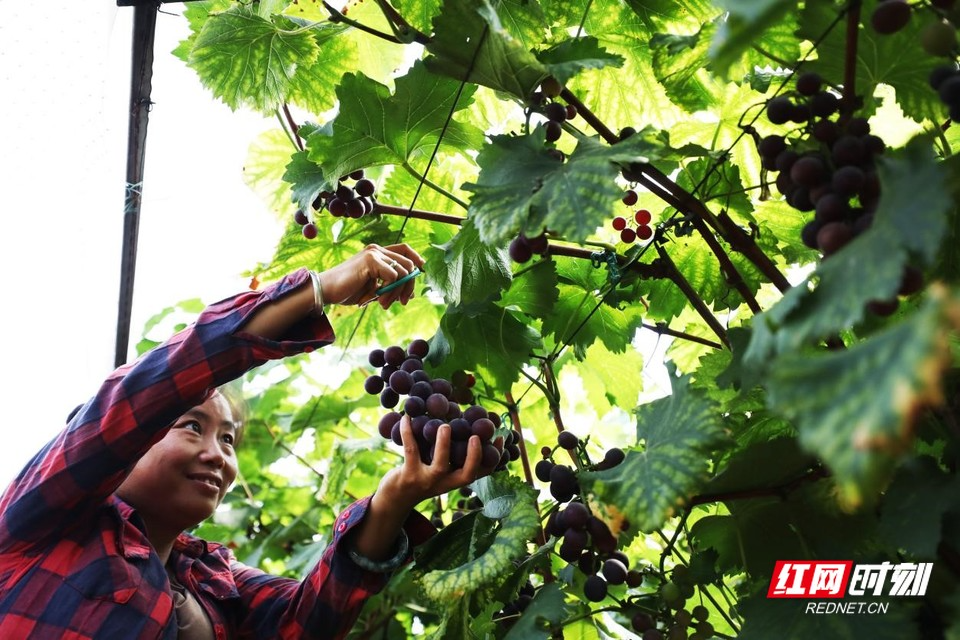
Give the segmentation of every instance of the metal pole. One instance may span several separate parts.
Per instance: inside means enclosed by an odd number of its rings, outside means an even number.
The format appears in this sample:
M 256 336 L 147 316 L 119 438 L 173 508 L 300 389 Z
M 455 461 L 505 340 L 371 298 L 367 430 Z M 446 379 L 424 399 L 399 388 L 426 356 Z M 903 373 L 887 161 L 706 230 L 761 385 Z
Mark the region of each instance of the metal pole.
M 121 270 L 114 365 L 118 367 L 126 362 L 129 342 L 141 205 L 147 128 L 151 101 L 154 46 L 158 3 L 153 2 L 135 5 L 133 30 L 130 111 L 128 130 L 128 148 L 126 174 Z

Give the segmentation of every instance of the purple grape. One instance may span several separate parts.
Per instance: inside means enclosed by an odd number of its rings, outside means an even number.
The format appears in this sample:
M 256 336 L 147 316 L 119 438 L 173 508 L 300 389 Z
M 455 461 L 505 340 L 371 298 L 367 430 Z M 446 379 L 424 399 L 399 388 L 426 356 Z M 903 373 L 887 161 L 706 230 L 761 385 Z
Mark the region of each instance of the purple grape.
M 449 401 L 445 396 L 439 393 L 432 393 L 426 400 L 426 410 L 430 415 L 440 417 L 446 416 L 449 409 Z
M 627 568 L 623 563 L 616 559 L 608 559 L 603 563 L 602 572 L 609 584 L 618 585 L 622 584 L 626 581 L 627 573 Z
M 496 428 L 491 420 L 487 417 L 483 417 L 473 422 L 471 426 L 473 434 L 479 437 L 482 442 L 487 442 L 493 438 Z
M 389 385 L 392 390 L 401 395 L 409 393 L 414 383 L 411 374 L 402 370 L 397 370 L 390 375 L 389 380 Z
M 449 422 L 452 431 L 451 432 L 452 439 L 456 441 L 467 441 L 472 434 L 472 431 L 469 422 L 463 418 L 455 418 Z
M 387 386 L 380 394 L 380 403 L 383 408 L 391 409 L 395 407 L 399 401 L 399 394 Z
M 409 391 L 409 394 L 420 398 L 426 400 L 433 392 L 432 384 L 425 381 L 413 383 Z
M 360 179 L 354 186 L 355 191 L 361 196 L 366 197 L 371 197 L 375 191 L 375 185 L 370 179 Z
M 378 375 L 371 375 L 364 381 L 364 388 L 366 392 L 371 395 L 377 395 L 383 390 L 384 384 L 382 378 Z
M 399 423 L 401 417 L 399 413 L 392 411 L 391 412 L 384 414 L 381 418 L 378 425 L 378 430 L 381 436 L 385 439 L 390 439 L 391 437 L 393 427 Z
M 499 428 L 501 425 L 501 419 L 499 415 L 491 411 L 487 415 L 488 419 L 489 419 L 494 423 L 495 428 Z
M 543 482 L 549 482 L 550 478 L 550 472 L 554 466 L 554 462 L 544 459 L 537 462 L 534 469 L 536 477 Z
M 436 441 L 436 437 L 440 426 L 444 423 L 441 419 L 433 418 L 428 420 L 424 426 L 423 433 L 424 437 L 427 441 L 432 443 Z
M 398 368 L 392 365 L 386 364 L 381 369 L 380 377 L 386 382 L 388 382 L 392 374 L 398 370 Z
M 409 344 L 407 351 L 408 355 L 414 356 L 422 360 L 429 354 L 429 344 L 426 340 L 420 339 L 415 339 Z
M 444 396 L 449 400 L 451 395 L 452 395 L 453 389 L 452 385 L 445 379 L 438 378 L 431 381 L 432 390 L 436 393 L 438 393 Z
M 374 367 L 377 368 L 383 367 L 386 364 L 384 351 L 381 349 L 374 349 L 369 353 L 368 360 L 369 364 Z
M 423 416 L 426 410 L 425 403 L 423 399 L 417 396 L 411 395 L 404 401 L 404 412 L 411 416 Z
M 593 602 L 600 602 L 607 596 L 607 584 L 605 580 L 598 575 L 591 575 L 586 580 L 583 587 L 586 598 Z
M 579 444 L 579 439 L 576 435 L 569 431 L 563 431 L 558 436 L 558 445 L 562 448 L 568 450 L 574 450 Z
M 485 443 L 482 449 L 481 466 L 487 468 L 491 468 L 496 466 L 500 460 L 501 453 L 493 444 Z
M 463 414 L 463 418 L 472 424 L 472 423 L 481 418 L 487 418 L 487 410 L 478 405 L 473 405 L 464 410 Z
M 387 363 L 398 368 L 406 358 L 406 355 L 404 351 L 401 347 L 394 345 L 384 350 L 385 359 Z
M 511 241 L 508 249 L 510 257 L 514 262 L 521 263 L 526 263 L 532 258 L 533 252 L 528 243 L 525 237 L 521 235 Z
M 448 421 L 462 416 L 462 412 L 459 404 L 454 402 L 450 402 L 449 408 L 445 418 Z
M 418 358 L 412 357 L 413 358 L 408 358 L 402 363 L 400 367 L 401 369 L 410 373 L 423 369 L 422 362 Z
M 416 371 L 412 372 L 414 382 L 431 382 L 430 376 L 425 371 L 421 370 Z
M 400 423 L 399 420 L 393 427 L 391 431 L 391 438 L 394 443 L 399 446 L 402 446 L 402 439 Z

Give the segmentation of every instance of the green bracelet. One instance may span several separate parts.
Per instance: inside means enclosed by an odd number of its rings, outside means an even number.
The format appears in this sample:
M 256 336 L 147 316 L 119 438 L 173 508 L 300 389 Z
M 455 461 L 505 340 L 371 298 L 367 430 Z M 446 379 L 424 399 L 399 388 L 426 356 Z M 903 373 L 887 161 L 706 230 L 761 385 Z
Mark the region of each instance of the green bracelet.
M 409 550 L 409 540 L 405 531 L 401 530 L 396 554 L 390 559 L 380 562 L 373 561 L 362 555 L 354 548 L 352 544 L 348 547 L 348 555 L 353 562 L 363 569 L 368 571 L 384 573 L 393 571 L 403 564 L 407 557 Z

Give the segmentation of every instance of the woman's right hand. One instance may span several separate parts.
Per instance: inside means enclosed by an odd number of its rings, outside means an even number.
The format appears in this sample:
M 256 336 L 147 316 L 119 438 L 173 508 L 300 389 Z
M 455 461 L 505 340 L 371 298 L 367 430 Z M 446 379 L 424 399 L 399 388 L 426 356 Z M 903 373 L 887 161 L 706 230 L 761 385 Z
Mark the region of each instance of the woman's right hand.
M 415 268 L 421 267 L 425 261 L 413 248 L 406 244 L 396 244 L 383 247 L 372 243 L 347 260 L 319 274 L 325 303 L 352 305 L 363 303 L 372 299 L 377 289 L 410 273 Z M 402 286 L 379 297 L 378 302 L 385 309 L 398 300 L 403 304 L 407 303 L 414 293 L 414 282 L 411 280 Z

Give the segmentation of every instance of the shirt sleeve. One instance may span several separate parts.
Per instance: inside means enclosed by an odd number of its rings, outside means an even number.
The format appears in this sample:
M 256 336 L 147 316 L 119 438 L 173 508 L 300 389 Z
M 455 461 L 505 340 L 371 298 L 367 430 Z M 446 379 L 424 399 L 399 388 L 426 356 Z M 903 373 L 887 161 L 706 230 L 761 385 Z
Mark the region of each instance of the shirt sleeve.
M 38 452 L 0 497 L 0 552 L 28 549 L 32 545 L 44 544 L 49 535 L 62 535 L 63 527 L 86 520 L 119 485 L 139 458 L 166 433 L 172 423 L 187 410 L 203 402 L 216 387 L 238 377 L 266 361 L 313 350 L 331 343 L 335 336 L 325 316 L 304 319 L 294 325 L 276 341 L 243 332 L 242 327 L 256 310 L 286 295 L 309 280 L 309 271 L 302 269 L 259 291 L 244 292 L 208 306 L 194 323 L 134 362 L 114 370 L 97 392 L 70 420 L 65 430 Z
M 366 600 L 383 589 L 392 574 L 364 570 L 350 558 L 346 548 L 349 533 L 360 523 L 367 511 L 371 497 L 356 502 L 342 512 L 334 524 L 333 539 L 318 563 L 302 581 L 270 575 L 262 571 L 234 562 L 232 569 L 247 617 L 240 623 L 240 637 L 296 638 L 306 640 L 326 640 L 343 638 L 353 626 Z M 412 547 L 423 542 L 435 533 L 435 529 L 421 513 L 413 511 L 404 526 Z

